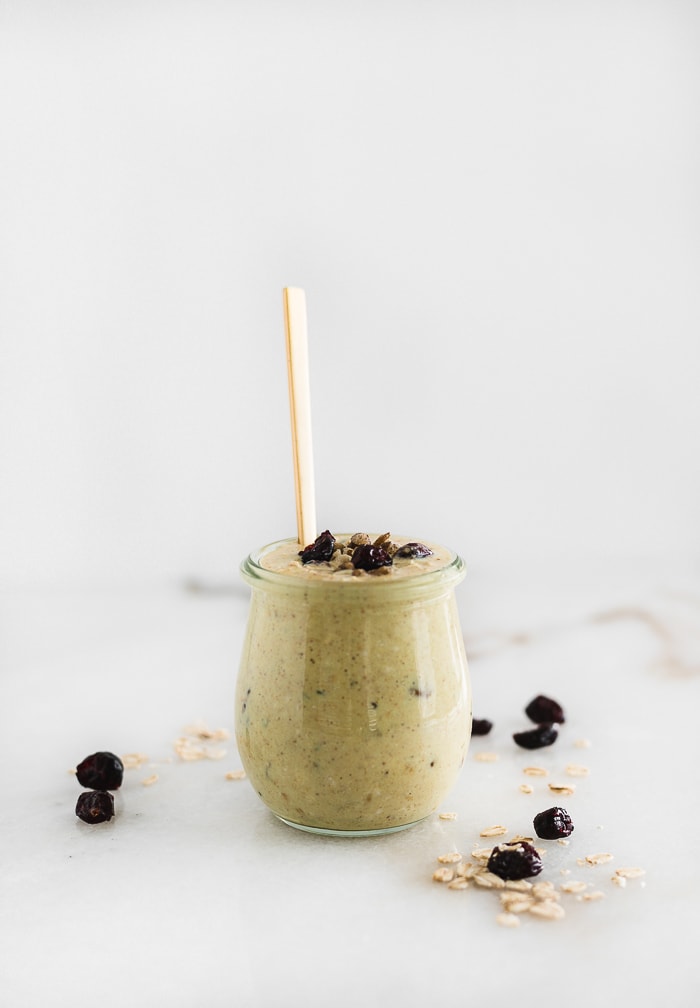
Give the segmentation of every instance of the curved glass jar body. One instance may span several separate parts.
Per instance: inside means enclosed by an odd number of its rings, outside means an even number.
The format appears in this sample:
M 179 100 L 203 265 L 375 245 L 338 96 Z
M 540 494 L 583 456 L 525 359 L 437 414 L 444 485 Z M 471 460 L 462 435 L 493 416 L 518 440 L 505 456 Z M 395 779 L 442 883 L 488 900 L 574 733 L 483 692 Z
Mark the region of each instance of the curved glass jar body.
M 426 817 L 437 808 L 454 783 L 465 758 L 470 736 L 471 704 L 467 664 L 453 589 L 464 576 L 464 563 L 455 554 L 444 568 L 403 578 L 377 577 L 314 580 L 268 571 L 260 565 L 261 556 L 281 544 L 273 544 L 244 560 L 240 570 L 253 592 L 236 693 L 236 738 L 245 771 L 265 804 L 286 823 L 314 832 L 365 835 L 401 829 Z

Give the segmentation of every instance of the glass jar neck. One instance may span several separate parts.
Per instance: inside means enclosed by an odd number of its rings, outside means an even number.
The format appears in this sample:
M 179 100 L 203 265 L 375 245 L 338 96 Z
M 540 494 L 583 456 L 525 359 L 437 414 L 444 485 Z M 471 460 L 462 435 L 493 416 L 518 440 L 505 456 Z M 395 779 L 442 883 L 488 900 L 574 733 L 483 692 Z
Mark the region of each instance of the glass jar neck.
M 287 594 L 297 592 L 303 595 L 318 595 L 334 596 L 342 591 L 343 596 L 359 594 L 376 601 L 396 597 L 422 597 L 446 592 L 457 586 L 463 579 L 466 573 L 464 561 L 453 551 L 444 565 L 436 569 L 393 577 L 391 573 L 387 575 L 365 574 L 356 577 L 352 573 L 317 576 L 301 573 L 292 574 L 268 569 L 262 564 L 265 555 L 282 545 L 288 545 L 293 540 L 282 540 L 268 545 L 252 553 L 241 563 L 240 570 L 242 577 L 252 588 Z

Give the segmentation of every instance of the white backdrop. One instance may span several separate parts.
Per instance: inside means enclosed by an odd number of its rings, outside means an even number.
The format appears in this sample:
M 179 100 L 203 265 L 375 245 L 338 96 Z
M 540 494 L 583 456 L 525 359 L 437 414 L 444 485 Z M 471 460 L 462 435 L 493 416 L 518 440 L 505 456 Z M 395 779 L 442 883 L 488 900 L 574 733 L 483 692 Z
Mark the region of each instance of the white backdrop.
M 0 279 L 1 577 L 6 584 L 159 581 L 195 576 L 235 580 L 238 561 L 252 547 L 295 532 L 281 299 L 283 285 L 304 286 L 308 298 L 318 507 L 321 527 L 384 529 L 447 541 L 478 568 L 509 560 L 698 553 L 699 346 L 700 6 L 690 0 L 577 2 L 283 2 L 0 1 Z

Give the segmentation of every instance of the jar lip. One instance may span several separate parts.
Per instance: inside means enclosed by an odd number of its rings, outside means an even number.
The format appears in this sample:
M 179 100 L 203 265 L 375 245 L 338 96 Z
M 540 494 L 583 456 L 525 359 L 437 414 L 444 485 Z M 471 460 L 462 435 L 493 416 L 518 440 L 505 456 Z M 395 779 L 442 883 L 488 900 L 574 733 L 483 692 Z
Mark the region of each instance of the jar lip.
M 409 592 L 441 586 L 452 587 L 462 580 L 466 572 L 464 560 L 455 552 L 447 547 L 449 559 L 442 567 L 428 571 L 394 579 L 390 577 L 361 577 L 306 578 L 267 569 L 261 563 L 263 557 L 274 549 L 298 542 L 294 537 L 270 543 L 250 553 L 241 563 L 240 570 L 243 579 L 252 586 L 262 585 L 296 589 L 302 591 L 353 591 L 368 592 L 405 591 Z

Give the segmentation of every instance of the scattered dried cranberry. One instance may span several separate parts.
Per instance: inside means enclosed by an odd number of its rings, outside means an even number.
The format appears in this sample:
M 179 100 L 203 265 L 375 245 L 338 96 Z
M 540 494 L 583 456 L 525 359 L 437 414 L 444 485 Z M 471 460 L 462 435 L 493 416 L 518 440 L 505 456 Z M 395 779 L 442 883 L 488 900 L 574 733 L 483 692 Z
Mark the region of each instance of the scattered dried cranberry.
M 315 539 L 314 543 L 307 546 L 299 552 L 302 564 L 313 562 L 322 562 L 330 560 L 333 553 L 336 540 L 329 530 L 325 530 Z
M 420 558 L 432 555 L 433 551 L 423 544 L 416 542 L 411 542 L 402 546 L 396 551 L 395 556 L 402 558 Z
M 517 745 L 529 750 L 545 747 L 553 744 L 556 740 L 558 736 L 558 730 L 551 724 L 539 724 L 536 728 L 526 731 L 514 733 L 513 738 Z
M 537 814 L 532 822 L 538 837 L 552 840 L 569 836 L 575 830 L 571 818 L 566 810 L 560 807 L 553 807 Z
M 111 752 L 96 752 L 83 760 L 76 768 L 77 779 L 82 786 L 99 790 L 116 790 L 122 785 L 124 767 L 120 758 Z
M 114 815 L 114 798 L 108 791 L 100 790 L 83 792 L 78 798 L 75 811 L 77 816 L 86 823 L 97 824 L 111 820 Z
M 483 736 L 488 735 L 494 725 L 489 719 L 472 719 L 472 736 Z
M 377 569 L 381 567 L 392 565 L 392 558 L 381 546 L 365 545 L 360 545 L 354 550 L 351 560 L 354 568 L 369 571 Z
M 525 707 L 525 712 L 530 719 L 537 724 L 548 723 L 562 724 L 565 722 L 564 711 L 560 704 L 556 701 L 543 695 L 538 695 Z
M 542 871 L 543 865 L 540 857 L 535 848 L 529 843 L 523 841 L 512 845 L 499 845 L 492 850 L 487 866 L 489 871 L 505 880 L 515 880 L 522 879 L 537 875 Z

